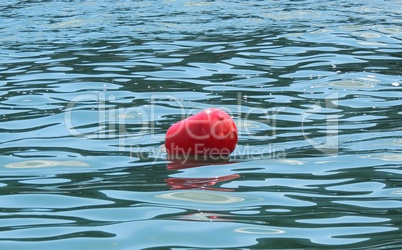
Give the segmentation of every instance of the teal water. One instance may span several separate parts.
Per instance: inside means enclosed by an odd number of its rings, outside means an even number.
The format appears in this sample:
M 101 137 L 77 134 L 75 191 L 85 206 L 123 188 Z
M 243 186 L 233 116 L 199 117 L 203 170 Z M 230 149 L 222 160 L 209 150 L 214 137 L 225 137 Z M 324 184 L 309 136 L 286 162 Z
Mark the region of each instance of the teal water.
M 397 249 L 402 247 L 402 168 L 402 75 L 402 1 L 344 1 L 328 2 L 306 1 L 109 1 L 72 0 L 66 1 L 5 0 L 0 5 L 0 249 L 350 249 Z M 184 163 L 167 160 L 163 146 L 165 133 L 171 124 L 208 107 L 223 107 L 235 120 L 239 130 L 239 144 L 228 160 L 221 161 L 191 161 Z

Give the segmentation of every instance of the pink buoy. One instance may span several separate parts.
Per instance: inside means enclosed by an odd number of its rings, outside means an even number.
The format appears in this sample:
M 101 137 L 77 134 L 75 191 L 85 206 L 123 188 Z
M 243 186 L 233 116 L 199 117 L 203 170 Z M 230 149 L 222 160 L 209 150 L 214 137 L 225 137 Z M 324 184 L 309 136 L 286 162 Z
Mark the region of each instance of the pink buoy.
M 206 157 L 227 156 L 233 152 L 236 146 L 238 139 L 238 134 L 236 126 L 232 118 L 223 110 L 216 108 L 209 108 L 174 124 L 167 130 L 165 144 L 168 157 L 177 159 L 178 158 L 186 159 L 191 156 L 202 156 Z

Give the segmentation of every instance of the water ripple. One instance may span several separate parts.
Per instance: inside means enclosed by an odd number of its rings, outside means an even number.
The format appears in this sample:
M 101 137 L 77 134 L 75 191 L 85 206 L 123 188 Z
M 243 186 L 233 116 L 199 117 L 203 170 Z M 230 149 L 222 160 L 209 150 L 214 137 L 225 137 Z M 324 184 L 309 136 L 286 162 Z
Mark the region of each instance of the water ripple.
M 308 0 L 302 4 L 290 1 L 279 1 L 268 4 L 258 1 L 164 1 L 81 1 L 78 9 L 75 1 L 10 1 L 1 1 L 0 28 L 3 35 L 0 39 L 0 161 L 0 246 L 5 249 L 76 249 L 215 248 L 343 248 L 363 249 L 376 248 L 400 248 L 402 193 L 399 182 L 401 171 L 401 65 L 402 33 L 398 1 L 375 0 L 365 3 L 338 1 L 336 9 L 326 3 Z M 229 158 L 222 161 L 195 161 L 181 162 L 167 160 L 163 145 L 165 133 L 171 124 L 208 107 L 222 107 L 233 117 L 239 130 L 239 144 Z

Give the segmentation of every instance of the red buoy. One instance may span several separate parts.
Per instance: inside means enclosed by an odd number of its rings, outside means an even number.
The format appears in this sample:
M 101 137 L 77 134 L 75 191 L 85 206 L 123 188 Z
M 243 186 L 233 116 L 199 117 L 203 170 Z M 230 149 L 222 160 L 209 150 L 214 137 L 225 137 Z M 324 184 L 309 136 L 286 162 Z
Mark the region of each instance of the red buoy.
M 169 128 L 166 134 L 165 146 L 169 157 L 177 158 L 181 158 L 189 156 L 202 156 L 206 157 L 227 156 L 234 151 L 238 140 L 238 135 L 236 125 L 230 116 L 223 110 L 216 108 L 209 108 L 174 124 Z

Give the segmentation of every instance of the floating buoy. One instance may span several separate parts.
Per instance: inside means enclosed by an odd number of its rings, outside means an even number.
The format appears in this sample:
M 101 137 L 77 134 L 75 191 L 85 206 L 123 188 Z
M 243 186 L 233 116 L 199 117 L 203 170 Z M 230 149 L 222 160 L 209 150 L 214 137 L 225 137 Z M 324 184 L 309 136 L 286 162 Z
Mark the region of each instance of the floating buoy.
M 236 126 L 232 118 L 223 110 L 216 108 L 209 108 L 174 124 L 167 130 L 165 144 L 168 157 L 184 160 L 191 156 L 202 156 L 206 157 L 227 156 L 233 152 L 236 146 L 238 139 L 238 135 Z

